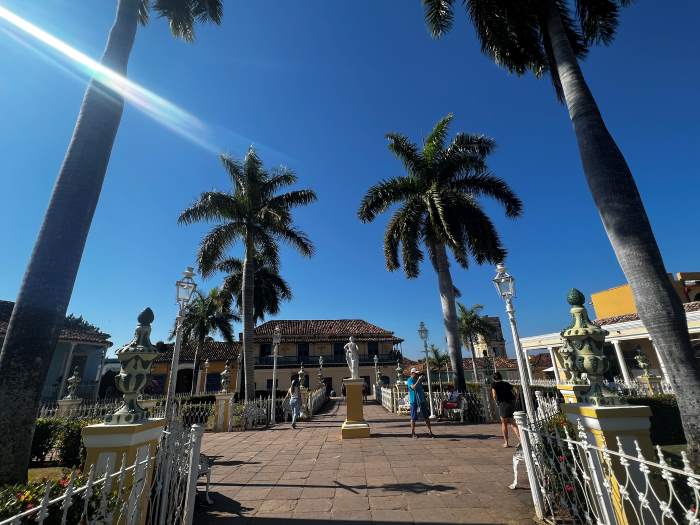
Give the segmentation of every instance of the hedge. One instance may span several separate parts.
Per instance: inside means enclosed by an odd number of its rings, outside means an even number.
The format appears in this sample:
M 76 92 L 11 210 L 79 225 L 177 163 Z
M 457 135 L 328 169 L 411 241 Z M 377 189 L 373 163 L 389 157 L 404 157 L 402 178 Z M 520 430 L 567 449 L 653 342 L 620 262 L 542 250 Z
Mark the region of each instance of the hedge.
M 102 421 L 95 419 L 71 419 L 54 417 L 52 418 L 41 418 L 37 419 L 31 450 L 32 459 L 39 462 L 43 462 L 51 451 L 55 450 L 61 465 L 67 467 L 76 467 L 82 464 L 86 453 L 82 441 L 82 430 L 85 426 Z
M 682 423 L 675 396 L 671 394 L 659 394 L 652 396 L 626 396 L 625 399 L 630 405 L 645 405 L 650 407 L 652 414 L 650 419 L 651 425 L 650 432 L 652 443 L 659 446 L 682 444 L 686 443 L 682 426 Z

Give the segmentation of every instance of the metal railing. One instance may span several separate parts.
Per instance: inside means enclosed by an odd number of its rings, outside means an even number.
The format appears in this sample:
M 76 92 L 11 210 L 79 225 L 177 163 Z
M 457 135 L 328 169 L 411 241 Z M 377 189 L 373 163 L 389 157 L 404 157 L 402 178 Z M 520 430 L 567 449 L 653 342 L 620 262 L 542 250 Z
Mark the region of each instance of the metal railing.
M 285 356 L 279 355 L 277 359 L 278 365 L 301 364 L 311 364 L 318 363 L 319 356 L 305 355 L 300 356 L 296 355 L 292 356 Z M 345 354 L 323 354 L 324 364 L 329 364 L 346 363 L 346 358 Z M 255 357 L 255 365 L 267 365 L 272 366 L 275 358 L 271 355 Z M 379 362 L 383 363 L 388 362 L 395 363 L 397 356 L 395 353 L 378 353 Z M 373 364 L 374 354 L 359 354 L 360 364 Z
M 40 502 L 15 515 L 0 521 L 0 525 L 17 525 L 25 523 L 53 523 L 63 525 L 81 524 L 94 525 L 109 523 L 159 525 L 167 524 L 188 525 L 192 523 L 200 454 L 202 430 L 195 425 L 190 428 L 172 427 L 164 431 L 155 455 L 151 456 L 149 446 L 144 446 L 138 450 L 133 464 L 128 464 L 124 453 L 118 468 L 108 456 L 106 462 L 98 468 L 93 464 L 84 478 L 77 470 L 58 481 L 47 481 Z M 154 476 L 148 477 L 153 468 Z

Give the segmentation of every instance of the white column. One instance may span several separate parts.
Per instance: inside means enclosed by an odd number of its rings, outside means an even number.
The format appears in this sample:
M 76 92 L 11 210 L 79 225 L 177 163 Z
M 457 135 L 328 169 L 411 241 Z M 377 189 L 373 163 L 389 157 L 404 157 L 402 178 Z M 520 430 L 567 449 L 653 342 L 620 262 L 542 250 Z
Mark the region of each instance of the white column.
M 527 355 L 527 350 L 523 350 L 522 353 L 526 365 L 527 373 L 529 379 L 529 383 L 532 384 L 533 382 L 533 378 L 531 366 L 528 354 Z
M 619 340 L 612 340 L 619 366 L 623 376 L 625 383 L 630 384 L 632 380 L 631 376 L 626 363 L 624 357 L 623 353 L 621 349 L 621 344 Z
M 561 382 L 557 361 L 555 358 L 555 355 L 554 350 L 552 346 L 548 346 L 547 349 L 549 353 L 550 359 L 551 360 L 554 374 L 556 383 L 560 385 Z
M 663 381 L 668 382 L 668 375 L 666 369 L 665 364 L 660 353 L 659 354 L 658 350 L 651 337 L 649 337 L 649 341 L 650 341 L 654 350 L 655 351 L 660 365 L 662 378 Z
M 61 380 L 57 394 L 57 399 L 61 399 L 68 374 L 70 373 L 70 366 L 72 362 L 73 353 L 77 343 L 74 342 L 70 344 L 68 354 L 66 360 L 64 364 L 64 368 Z

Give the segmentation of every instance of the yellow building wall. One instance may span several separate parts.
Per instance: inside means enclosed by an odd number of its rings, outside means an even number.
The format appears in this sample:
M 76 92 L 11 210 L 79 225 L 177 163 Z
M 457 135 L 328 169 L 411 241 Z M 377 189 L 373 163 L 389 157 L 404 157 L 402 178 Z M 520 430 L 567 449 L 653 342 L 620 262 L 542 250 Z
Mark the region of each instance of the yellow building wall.
M 619 286 L 590 294 L 597 319 L 636 313 L 637 311 L 629 284 Z M 700 285 L 691 286 L 687 291 L 687 296 L 683 283 L 685 281 L 700 281 L 700 272 L 678 272 L 675 277 L 669 274 L 673 286 L 682 302 L 692 301 L 700 291 Z

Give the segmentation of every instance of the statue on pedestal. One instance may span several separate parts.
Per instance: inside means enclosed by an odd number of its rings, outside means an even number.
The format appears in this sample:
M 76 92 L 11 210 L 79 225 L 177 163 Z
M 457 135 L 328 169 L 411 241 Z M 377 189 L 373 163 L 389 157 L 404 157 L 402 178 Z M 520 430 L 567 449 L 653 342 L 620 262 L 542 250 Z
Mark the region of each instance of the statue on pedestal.
M 346 358 L 349 369 L 351 373 L 351 379 L 359 379 L 359 359 L 358 346 L 355 342 L 354 337 L 350 336 L 348 344 L 347 342 L 344 347 L 346 354 Z

